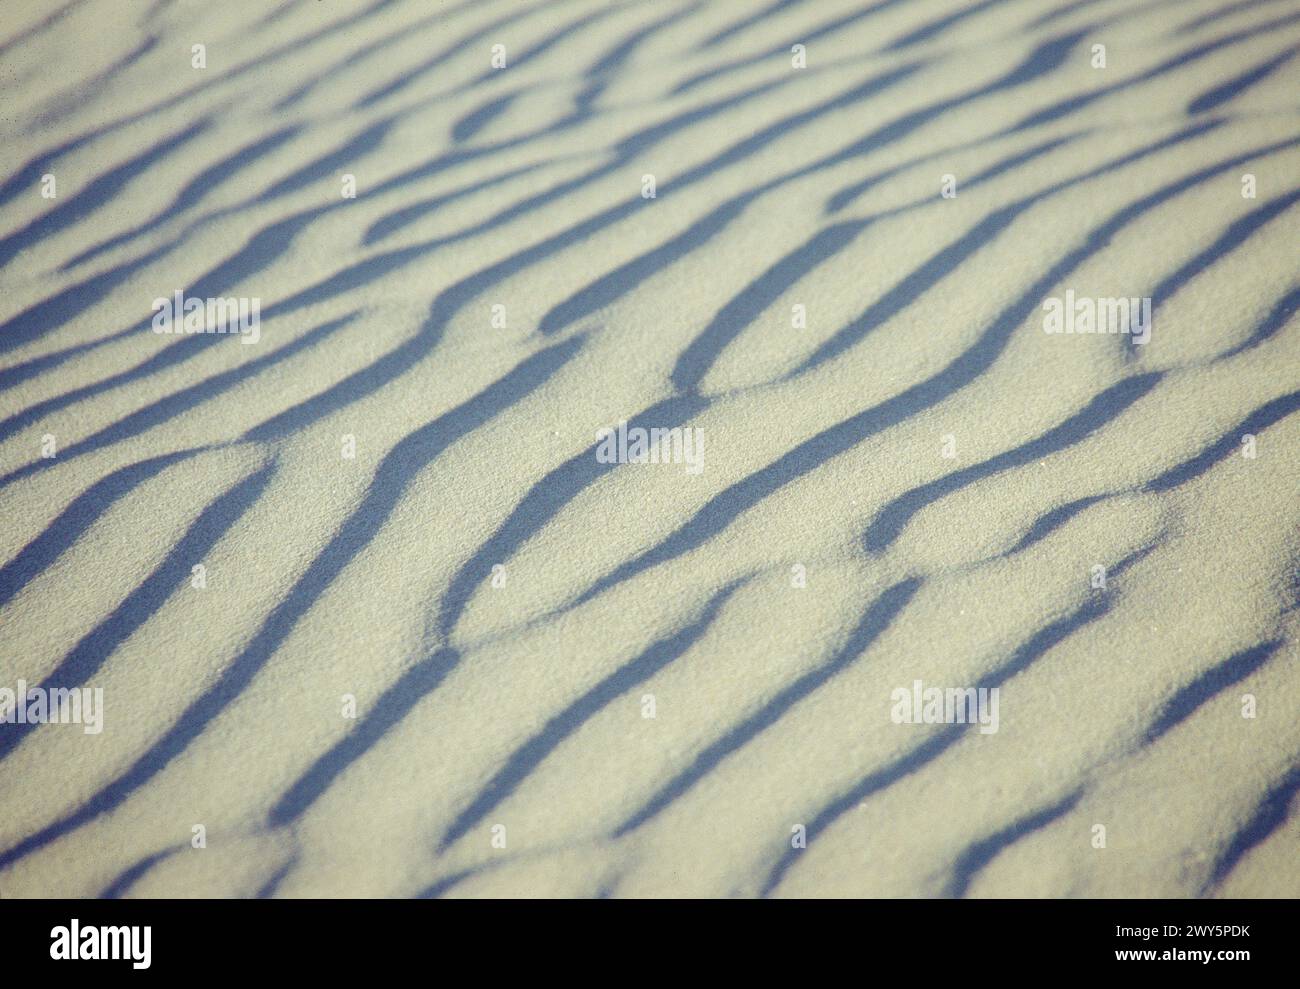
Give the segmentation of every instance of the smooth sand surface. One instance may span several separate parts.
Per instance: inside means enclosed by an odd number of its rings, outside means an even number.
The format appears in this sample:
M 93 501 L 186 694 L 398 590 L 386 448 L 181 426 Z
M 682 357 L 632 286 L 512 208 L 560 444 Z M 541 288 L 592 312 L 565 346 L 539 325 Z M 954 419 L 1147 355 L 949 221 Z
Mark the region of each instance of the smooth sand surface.
M 103 688 L 103 732 L 72 724 L 0 725 L 0 896 L 1294 896 L 1300 893 L 1300 279 L 1300 6 L 1223 0 L 362 0 L 271 4 L 7 0 L 0 11 L 0 686 Z M 152 300 L 175 293 L 260 299 L 260 339 L 151 333 Z M 924 686 L 998 688 L 999 728 L 894 721 L 892 692 Z M 1045 333 L 1043 301 L 1075 297 L 1152 299 L 1152 335 Z M 702 434 L 703 466 L 599 462 L 596 435 L 621 421 Z

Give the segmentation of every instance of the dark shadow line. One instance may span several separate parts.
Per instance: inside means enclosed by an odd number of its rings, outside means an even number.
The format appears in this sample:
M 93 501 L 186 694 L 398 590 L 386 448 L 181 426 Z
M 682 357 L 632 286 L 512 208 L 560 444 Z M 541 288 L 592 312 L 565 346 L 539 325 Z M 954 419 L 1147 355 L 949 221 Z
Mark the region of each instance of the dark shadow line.
M 424 61 L 412 67 L 403 68 L 395 79 L 363 94 L 352 105 L 353 110 L 365 110 L 382 100 L 418 83 L 421 78 L 452 57 L 480 41 L 491 38 L 515 22 L 534 12 L 535 8 L 520 6 L 513 11 L 485 25 L 476 27 L 460 36 L 451 44 Z
M 269 72 L 284 57 L 301 60 L 307 47 L 330 36 L 356 26 L 395 0 L 373 0 L 367 7 L 304 36 L 289 39 L 270 51 L 259 52 L 245 61 L 158 102 L 103 126 L 96 133 L 96 137 L 126 127 L 133 123 L 157 117 L 165 111 L 186 102 L 193 96 L 203 93 L 210 94 L 218 87 L 251 72 Z
M 846 248 L 872 223 L 887 216 L 895 216 L 918 204 L 912 205 L 861 220 L 845 221 L 819 230 L 809 240 L 771 265 L 721 308 L 710 323 L 688 346 L 679 357 L 671 376 L 674 386 L 681 391 L 694 390 L 730 343 L 767 308 L 810 272 Z M 966 188 L 976 186 L 1074 140 L 1079 135 L 1069 135 L 1047 141 L 1026 151 L 1013 153 L 966 181 Z M 852 195 L 905 167 L 897 166 L 852 186 Z
M 438 635 L 449 640 L 457 622 L 475 591 L 490 572 L 491 566 L 509 559 L 527 540 L 540 531 L 584 490 L 618 466 L 612 463 L 602 463 L 596 460 L 597 442 L 552 470 L 529 490 L 498 528 L 458 570 L 450 582 L 440 607 L 437 622 Z M 629 428 L 644 427 L 674 428 L 688 421 L 708 404 L 698 397 L 688 396 L 663 400 L 628 418 Z
M 289 40 L 269 52 L 263 52 L 234 67 L 150 106 L 100 126 L 49 151 L 40 153 L 0 188 L 0 205 L 31 184 L 50 160 L 92 140 L 122 129 L 134 123 L 152 118 L 200 93 L 211 94 L 215 88 L 252 71 L 266 71 L 284 56 L 301 57 L 305 47 L 359 23 L 393 0 L 374 0 L 369 7 L 306 36 Z
M 1025 27 L 1032 29 L 1043 27 L 1053 22 L 1076 13 L 1080 10 L 1093 6 L 1100 2 L 1107 2 L 1107 0 L 1075 0 L 1063 6 L 1056 6 L 1029 22 Z
M 1203 704 L 1220 692 L 1237 683 L 1257 670 L 1282 646 L 1282 640 L 1276 639 L 1242 650 L 1201 674 L 1174 694 L 1166 703 L 1148 729 L 1144 742 L 1149 745 L 1189 717 Z
M 27 192 L 41 179 L 42 175 L 56 171 L 55 166 L 56 161 L 78 150 L 102 134 L 103 130 L 88 133 L 68 140 L 44 152 L 39 152 L 20 167 L 0 186 L 0 206 L 6 205 L 20 194 Z
M 809 273 L 848 247 L 867 225 L 868 221 L 849 221 L 823 228 L 802 245 L 776 261 L 723 305 L 703 331 L 694 338 L 679 356 L 671 373 L 671 382 L 681 392 L 694 391 L 727 347 L 770 306 Z
M 966 725 L 952 725 L 941 730 L 908 752 L 868 775 L 820 810 L 805 828 L 806 843 L 810 843 L 844 814 L 872 794 L 886 788 L 925 766 L 946 751 L 963 736 Z M 788 847 L 778 859 L 769 872 L 760 889 L 759 897 L 769 897 L 793 866 L 804 849 Z
M 617 827 L 612 836 L 616 840 L 637 829 L 655 817 L 702 781 L 726 759 L 752 741 L 774 724 L 798 703 L 858 661 L 865 651 L 882 635 L 909 603 L 921 586 L 920 578 L 907 578 L 886 590 L 866 610 L 844 646 L 823 663 L 796 678 L 754 713 L 745 718 L 700 752 L 687 767 L 662 786 L 636 811 Z
M 1246 340 L 1221 355 L 1220 359 L 1227 359 L 1260 345 L 1272 337 L 1288 324 L 1300 307 L 1300 285 L 1297 285 L 1284 294 Z
M 942 247 L 891 287 L 859 316 L 822 343 L 791 372 L 791 377 L 803 374 L 833 359 L 853 347 L 869 334 L 906 309 L 1005 232 L 1032 204 L 1032 200 L 1022 200 L 1005 207 L 997 209 L 980 220 L 956 240 Z
M 286 596 L 275 607 L 249 645 L 221 675 L 135 763 L 76 810 L 0 853 L 0 869 L 124 803 L 190 745 L 243 691 L 273 655 L 311 605 L 378 532 L 412 477 L 450 444 L 533 391 L 570 359 L 582 340 L 574 337 L 537 353 L 476 396 L 406 437 L 384 458 L 361 505 L 347 520 Z M 436 653 L 406 675 L 409 686 L 431 689 L 441 680 Z M 337 766 L 328 775 L 322 766 L 314 778 L 320 786 L 344 767 Z M 268 466 L 257 474 L 264 484 L 272 468 Z
M 521 54 L 509 57 L 508 64 L 511 69 L 515 69 L 543 55 L 563 41 L 571 39 L 588 27 L 612 15 L 621 8 L 611 3 L 605 7 L 576 17 L 529 47 Z M 458 88 L 462 91 L 469 90 L 489 82 L 499 74 L 499 70 L 491 67 Z
M 1039 126 L 1072 114 L 1102 98 L 1144 83 L 1208 56 L 1221 49 L 1262 34 L 1267 34 L 1300 20 L 1300 12 L 1187 49 L 1154 67 L 1131 78 L 1061 100 L 1045 108 L 1035 111 L 1017 123 L 1010 126 L 1005 133 L 1014 133 L 1033 127 Z
M 1082 409 L 1038 436 L 1006 451 L 913 488 L 896 497 L 881 508 L 864 533 L 863 543 L 867 553 L 880 553 L 892 544 L 915 515 L 927 507 L 968 486 L 991 476 L 1031 463 L 1080 443 L 1123 413 L 1152 390 L 1164 377 L 1163 371 L 1125 378 L 1091 398 Z
M 552 133 L 591 119 L 594 115 L 594 106 L 612 82 L 618 78 L 620 70 L 642 44 L 668 27 L 680 24 L 706 7 L 707 0 L 697 0 L 688 6 L 671 12 L 665 17 L 638 28 L 595 61 L 585 73 L 587 84 L 574 99 L 574 109 L 570 115 L 552 128 Z
M 227 288 L 266 269 L 288 250 L 297 234 L 313 220 L 339 206 L 333 203 L 296 214 L 276 222 L 253 235 L 243 247 L 183 288 L 190 297 L 221 297 Z M 102 393 L 178 365 L 228 340 L 223 334 L 204 333 L 183 336 L 128 369 L 29 406 L 0 422 L 0 439 L 10 436 L 41 416 Z M 108 337 L 76 346 L 63 353 L 28 362 L 30 366 L 0 373 L 0 380 L 7 386 L 42 372 L 68 358 L 152 328 L 149 317 Z M 17 317 L 22 333 L 41 329 L 51 309 L 71 305 L 74 316 L 90 304 L 78 290 L 69 290 Z M 99 288 L 101 296 L 132 273 L 179 245 L 180 238 L 146 256 L 91 280 L 111 279 Z M 283 308 L 283 303 L 261 311 L 261 321 L 266 324 Z
M 1161 493 L 1168 491 L 1201 476 L 1216 464 L 1236 452 L 1240 445 L 1241 437 L 1247 433 L 1256 433 L 1271 426 L 1300 408 L 1300 389 L 1275 398 L 1254 410 L 1232 429 L 1194 456 L 1181 462 L 1142 486 L 1141 491 Z
M 146 874 L 156 865 L 173 855 L 178 850 L 174 848 L 146 855 L 123 871 L 111 881 L 99 895 L 99 899 L 120 899 Z
M 0 238 L 0 268 L 8 264 L 15 256 L 68 227 L 87 219 L 108 203 L 131 181 L 207 130 L 211 124 L 211 119 L 201 119 L 176 135 L 162 139 L 140 153 L 100 175 L 79 192 L 31 221 L 23 228 Z
M 1203 474 L 1214 465 L 1235 453 L 1245 431 L 1266 429 L 1300 407 L 1300 392 L 1282 396 L 1254 411 L 1233 429 L 1224 434 L 1215 442 L 1139 487 L 1139 491 L 1168 491 Z M 1057 507 L 1039 516 L 1018 542 L 1007 552 L 1008 556 L 1022 551 L 1045 537 L 1091 506 L 1116 496 L 1118 492 L 1086 496 Z M 1293 290 L 1278 303 L 1252 339 L 1224 355 L 1225 358 L 1254 345 L 1281 328 L 1300 303 L 1300 287 Z
M 314 183 L 335 179 L 338 174 L 353 167 L 355 163 L 380 148 L 389 132 L 401 120 L 396 115 L 376 122 L 355 135 L 333 150 L 302 166 L 261 193 L 252 201 L 252 205 L 264 205 L 272 200 L 306 187 Z
M 554 307 L 541 318 L 537 331 L 544 336 L 553 335 L 612 303 L 652 276 L 664 270 L 687 254 L 707 244 L 748 205 L 750 196 L 746 194 L 729 201 L 649 251 L 604 274 Z
M 12 350 L 52 333 L 91 308 L 116 288 L 141 270 L 173 249 L 180 241 L 174 241 L 86 279 L 30 306 L 0 325 L 0 354 Z M 39 356 L 22 363 L 0 369 L 0 388 L 7 390 L 33 378 L 73 357 L 82 355 L 137 332 L 140 326 L 134 326 L 105 337 L 72 346 L 61 351 Z M 11 415 L 4 420 L 5 425 L 21 416 Z
M 437 899 L 454 887 L 477 873 L 480 869 L 472 868 L 455 872 L 436 881 L 415 895 L 415 899 Z
M 1243 245 L 1262 227 L 1287 211 L 1291 206 L 1300 201 L 1300 186 L 1261 204 L 1232 222 L 1214 242 L 1185 262 L 1159 283 L 1151 293 L 1157 307 L 1165 303 L 1184 286 L 1225 256 Z
M 414 477 L 451 444 L 514 405 L 551 379 L 580 350 L 581 338 L 575 338 L 538 352 L 479 394 L 403 438 L 381 462 L 364 499 L 268 619 L 240 661 L 261 668 L 288 635 L 294 625 L 352 560 L 374 539 Z M 360 723 L 312 764 L 276 803 L 267 817 L 271 827 L 286 824 L 300 816 L 350 764 L 364 755 L 456 666 L 461 656 L 455 649 L 438 649 L 402 675 L 383 695 Z
M 54 460 L 37 459 L 0 477 L 0 488 L 57 464 L 61 464 L 133 437 L 173 419 L 221 395 L 243 382 L 304 350 L 318 345 L 334 333 L 350 324 L 358 314 L 354 312 L 310 330 L 275 350 L 202 380 L 121 417 L 81 440 L 64 447 Z
M 685 0 L 679 0 L 683 6 L 652 22 L 639 26 L 603 54 L 584 71 L 584 78 L 590 81 L 606 79 L 617 74 L 625 65 L 638 48 L 648 39 L 668 27 L 678 25 L 707 7 L 707 0 L 695 0 L 689 3 Z
M 452 143 L 463 143 L 474 137 L 510 108 L 524 91 L 514 90 L 500 96 L 491 98 L 460 118 L 452 125 L 451 136 Z
M 1231 16 L 1244 10 L 1261 7 L 1278 0 L 1238 0 L 1238 1 L 1208 12 L 1197 17 L 1179 26 L 1174 33 L 1179 35 L 1190 33 L 1215 21 Z
M 69 0 L 62 7 L 49 13 L 41 20 L 4 41 L 0 46 L 0 56 L 6 55 L 11 50 L 30 40 L 34 36 L 48 29 L 63 19 L 73 10 L 82 4 L 85 0 Z
M 696 45 L 697 50 L 713 47 L 758 24 L 795 6 L 807 2 L 807 0 L 771 0 L 760 9 L 746 13 L 736 20 L 710 34 Z
M 399 207 L 373 221 L 362 236 L 362 245 L 367 247 L 405 228 L 418 220 L 452 202 L 535 171 L 543 166 L 535 163 L 523 165 L 500 174 L 476 181 L 445 193 L 441 193 Z
M 788 49 L 774 51 L 766 48 L 698 72 L 677 84 L 667 95 L 673 97 L 680 96 L 705 83 L 745 69 L 770 59 L 785 59 L 790 54 Z M 797 32 L 799 37 L 790 39 L 806 46 L 829 35 L 837 35 L 856 23 L 890 7 L 895 6 L 904 0 L 881 0 L 869 7 L 836 17 L 814 28 Z
M 1250 851 L 1261 844 L 1286 823 L 1290 804 L 1300 791 L 1300 765 L 1296 765 L 1273 787 L 1261 799 L 1250 818 L 1228 841 L 1216 861 L 1209 880 L 1202 890 L 1203 895 L 1222 883 Z
M 1115 233 L 1154 207 L 1199 184 L 1252 158 L 1300 143 L 1300 138 L 1293 138 L 1238 155 L 1194 172 L 1126 206 L 1090 232 L 1085 243 L 1060 259 L 1022 295 L 995 318 L 971 347 L 929 378 L 810 437 L 765 466 L 730 485 L 707 502 L 690 519 L 656 545 L 597 580 L 564 608 L 569 611 L 643 572 L 700 547 L 743 513 L 771 494 L 874 435 L 942 401 L 975 380 L 991 366 L 1008 343 L 1011 336 L 1038 307 L 1044 295 L 1067 274 L 1109 244 Z M 1137 157 L 1182 141 L 1204 129 L 1193 128 L 1137 153 Z
M 675 237 L 602 276 L 548 312 L 541 323 L 541 333 L 552 334 L 623 296 L 647 279 L 707 243 L 761 194 L 787 181 L 788 177 L 738 194 L 716 208 Z M 801 126 L 825 113 L 861 101 L 907 78 L 917 66 L 906 66 L 878 75 L 808 110 L 799 112 L 757 132 L 674 179 L 674 188 L 683 188 L 710 176 L 716 170 L 750 155 L 791 128 Z M 627 213 L 636 205 L 616 207 L 598 217 L 603 227 Z
M 1151 145 L 1143 147 L 1015 201 L 990 213 L 959 238 L 941 248 L 889 290 L 857 318 L 824 342 L 791 373 L 791 377 L 806 373 L 844 352 L 940 282 L 1005 230 L 1025 212 L 1050 196 L 1119 169 L 1220 127 L 1222 121 L 1208 121 L 1203 125 L 1197 124 Z M 1112 215 L 1111 224 L 1120 227 L 1134 217 L 1123 211 Z M 1140 200 L 1128 208 L 1140 212 L 1156 204 Z
M 259 499 L 274 469 L 268 464 L 219 495 L 203 509 L 159 564 L 113 610 L 108 616 L 78 642 L 40 684 L 42 691 L 80 687 L 97 673 L 112 654 L 152 617 L 185 585 L 193 566 L 201 561 Z M 6 759 L 39 724 L 28 723 L 13 724 L 0 735 L 0 760 Z
M 674 180 L 674 187 L 681 187 L 712 175 L 716 170 L 748 157 L 773 141 L 788 136 L 793 129 L 812 122 L 827 113 L 845 109 L 878 95 L 908 80 L 925 65 L 924 61 L 917 60 L 883 70 L 859 84 L 807 109 L 796 112 L 763 128 Z M 832 166 L 902 138 L 912 128 L 900 125 L 895 131 L 888 125 L 844 149 L 834 153 L 803 169 L 760 188 L 765 190 Z M 781 86 L 786 79 L 758 87 L 744 95 L 745 100 Z M 939 103 L 933 109 L 937 116 Z
M 1005 0 L 980 0 L 980 1 L 936 19 L 918 28 L 913 29 L 886 46 L 883 51 L 892 52 L 929 40 L 963 20 L 982 13 L 1007 1 Z
M 628 217 L 646 205 L 639 199 L 616 205 L 507 258 L 445 290 L 434 303 L 431 321 L 441 327 L 468 301 L 497 282 Z M 537 196 L 510 207 L 481 224 L 478 230 L 491 229 L 564 197 L 614 171 L 653 144 L 686 127 L 782 85 L 778 82 L 697 108 L 647 128 L 621 141 L 615 150 L 616 160 Z M 918 67 L 919 63 L 886 72 L 819 105 L 779 121 L 722 152 L 674 181 L 679 188 L 710 176 L 715 169 L 750 156 L 771 141 L 788 135 L 790 128 L 806 124 L 828 111 L 844 108 L 906 78 Z M 311 303 L 320 302 L 414 262 L 436 248 L 473 235 L 477 230 L 469 230 L 450 238 L 387 253 L 334 275 L 269 308 L 262 318 L 286 314 Z M 430 171 L 446 167 L 444 162 L 416 169 L 382 184 L 383 191 L 400 186 Z M 231 267 L 240 268 L 237 260 L 254 249 L 252 242 L 245 250 L 199 281 L 204 282 Z M 293 231 L 275 237 L 279 253 L 285 249 Z M 324 207 L 280 223 L 301 222 L 330 207 Z M 164 359 L 168 365 L 186 358 L 189 353 L 175 353 Z M 465 160 L 492 149 L 456 153 Z M 151 373 L 152 365 L 135 369 L 133 373 Z M 270 229 L 255 237 L 256 241 L 273 235 Z M 205 286 L 204 295 L 218 294 Z
M 952 898 L 964 897 L 978 873 L 1004 851 L 1023 838 L 1061 818 L 1075 807 L 1084 792 L 1080 789 L 1068 795 L 1057 803 L 1022 818 L 995 833 L 968 846 L 957 858 L 952 867 L 952 876 L 943 895 Z
M 868 774 L 818 811 L 806 829 L 806 838 L 809 843 L 848 811 L 870 796 L 896 783 L 935 760 L 962 738 L 969 725 L 949 725 L 937 732 L 915 748 Z M 1112 598 L 1108 595 L 1095 595 L 1087 598 L 1072 612 L 1038 629 L 1012 653 L 1008 660 L 977 683 L 975 689 L 999 687 L 1012 677 L 1028 668 L 1049 651 L 1088 624 L 1096 621 L 1109 612 Z M 768 896 L 779 884 L 797 859 L 800 849 L 787 848 L 771 869 L 760 892 L 760 896 Z M 1111 574 L 1120 574 L 1154 547 L 1145 547 L 1111 567 Z
M 507 259 L 445 291 L 435 302 L 435 316 L 443 316 L 439 326 L 473 295 L 538 260 L 629 216 L 644 204 L 639 200 L 616 206 Z M 613 171 L 648 146 L 693 123 L 697 123 L 744 100 L 756 98 L 777 83 L 739 96 L 729 97 L 647 128 L 619 143 L 618 160 L 496 214 L 477 229 L 487 230 L 561 198 Z M 284 252 L 302 226 L 340 204 L 331 204 L 292 216 L 255 235 L 243 249 L 201 277 L 189 291 L 191 295 L 217 296 L 229 284 L 269 265 Z M 414 262 L 439 246 L 473 235 L 474 229 L 456 237 L 390 252 L 336 274 L 267 309 L 262 316 L 266 320 L 328 299 Z M 838 108 L 908 74 L 911 66 L 902 73 L 886 74 L 813 110 L 802 112 L 734 146 L 677 182 L 681 185 L 707 177 L 712 168 L 756 152 L 761 145 L 784 134 L 784 127 L 805 123 L 828 110 Z M 41 407 L 53 410 L 79 398 L 182 362 L 212 342 L 209 336 L 188 337 L 140 365 L 109 380 L 48 401 Z M 24 380 L 59 363 L 71 354 L 45 356 L 29 363 L 8 380 Z M 375 193 L 398 187 L 426 173 L 448 166 L 446 162 L 415 169 L 383 184 Z M 493 149 L 454 153 L 447 161 L 472 158 Z M 72 348 L 77 353 L 106 341 Z M 129 328 L 110 339 L 116 339 L 133 331 Z M 0 373 L 0 382 L 9 377 Z
M 515 220 L 535 210 L 567 198 L 588 185 L 619 170 L 650 147 L 683 129 L 783 85 L 778 82 L 686 111 L 625 138 L 615 147 L 612 161 L 498 212 L 478 226 L 453 236 L 369 259 L 362 267 L 345 270 L 273 307 L 277 314 L 290 312 L 307 304 L 318 302 L 409 264 L 432 251 Z M 446 289 L 433 304 L 437 319 L 444 322 L 476 295 L 509 276 L 635 214 L 648 203 L 640 198 L 617 204 L 508 257 Z M 799 112 L 741 141 L 674 180 L 674 188 L 683 188 L 712 174 L 713 170 L 756 153 L 761 147 L 830 110 L 842 108 L 904 78 L 916 67 L 910 66 L 877 77 L 810 110 Z M 386 191 L 447 167 L 447 163 L 482 155 L 494 148 L 459 151 L 442 160 L 411 170 L 384 183 L 379 191 Z
M 1015 545 L 1005 554 L 1010 556 L 1023 551 L 1043 539 L 1091 506 L 1109 498 L 1110 494 L 1098 494 L 1078 498 L 1049 510 L 1038 517 Z
M 1050 139 L 1023 151 L 1013 152 L 987 168 L 963 180 L 962 187 L 968 190 L 1014 170 L 1038 158 L 1085 136 L 1088 131 L 1080 131 Z M 905 169 L 910 163 L 906 163 L 857 181 L 828 197 L 825 208 L 827 214 L 836 213 L 848 206 L 864 192 Z M 905 209 L 915 208 L 920 202 L 901 209 L 895 209 L 878 214 L 878 218 L 897 216 Z M 976 145 L 985 143 L 992 138 L 979 140 Z
M 1284 51 L 1277 57 L 1267 60 L 1226 82 L 1215 86 L 1192 100 L 1187 107 L 1187 113 L 1193 115 L 1213 109 L 1231 100 L 1271 75 L 1294 57 L 1300 48 L 1293 47 Z
M 34 115 L 27 126 L 29 132 L 52 129 L 61 121 L 99 95 L 119 76 L 135 65 L 146 55 L 157 47 L 160 36 L 151 34 L 147 36 L 131 51 L 93 77 L 75 82 L 72 86 L 48 98 L 44 103 L 45 109 Z
M 131 242 L 150 233 L 161 223 L 185 212 L 194 206 L 213 190 L 240 172 L 296 137 L 301 131 L 301 126 L 288 126 L 246 145 L 232 154 L 216 162 L 198 174 L 181 189 L 170 203 L 151 218 L 128 230 L 112 236 L 81 252 L 63 264 L 60 270 L 66 272 L 91 260 L 106 252 Z
M 398 725 L 421 700 L 438 687 L 459 663 L 462 654 L 452 648 L 440 648 L 408 670 L 379 697 L 374 706 L 354 729 L 319 756 L 277 801 L 267 815 L 267 825 L 276 827 L 291 823 L 310 808 L 348 767 L 361 758 L 393 728 Z
M 611 84 L 621 76 L 621 69 L 637 49 L 647 40 L 664 29 L 687 19 L 706 7 L 707 0 L 696 0 L 679 11 L 672 11 L 658 20 L 638 27 L 595 59 L 582 74 L 581 78 L 585 81 L 583 88 L 574 96 L 572 109 L 567 115 L 544 130 L 533 131 L 532 134 L 549 133 L 552 137 L 561 131 L 594 119 L 597 115 L 595 105 Z
M 413 32 L 420 31 L 433 25 L 452 14 L 462 13 L 471 7 L 472 1 L 468 4 L 463 4 L 449 12 L 438 12 L 391 31 L 386 35 L 352 50 L 329 65 L 313 72 L 308 79 L 296 87 L 274 104 L 273 109 L 279 113 L 290 109 L 303 100 L 320 84 L 335 81 L 341 73 L 396 42 L 409 38 Z
M 412 336 L 366 366 L 350 374 L 318 393 L 274 415 L 248 430 L 241 439 L 253 442 L 269 442 L 281 439 L 369 396 L 396 379 L 428 356 L 441 339 L 445 325 L 429 320 Z
M 187 450 L 146 459 L 118 469 L 84 490 L 41 532 L 0 569 L 0 606 L 5 605 L 67 550 L 115 503 L 172 464 L 196 454 L 198 450 Z
M 294 855 L 281 865 L 254 894 L 254 899 L 270 899 L 275 897 L 283 883 L 296 865 L 298 860 L 297 855 Z
M 544 726 L 510 754 L 499 769 L 448 827 L 438 845 L 439 853 L 443 852 L 513 793 L 550 754 L 592 718 L 624 694 L 650 678 L 688 652 L 712 626 L 720 610 L 741 584 L 737 582 L 725 587 L 712 597 L 695 619 L 670 635 L 654 642 L 642 653 L 601 680 L 548 720 Z

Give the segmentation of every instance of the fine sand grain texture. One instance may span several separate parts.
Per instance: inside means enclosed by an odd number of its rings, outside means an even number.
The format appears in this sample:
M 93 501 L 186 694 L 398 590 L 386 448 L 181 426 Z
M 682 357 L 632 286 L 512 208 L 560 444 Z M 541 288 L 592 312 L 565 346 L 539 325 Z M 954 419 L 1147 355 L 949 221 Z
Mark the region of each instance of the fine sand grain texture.
M 1297 0 L 227 0 L 4 0 L 0 18 L 0 896 L 479 896 L 1288 897 L 1300 895 L 1300 10 Z M 30 705 L 62 689 L 103 705 L 60 724 Z M 217 333 L 207 298 L 246 303 L 242 334 Z M 672 430 L 642 463 L 637 429 Z

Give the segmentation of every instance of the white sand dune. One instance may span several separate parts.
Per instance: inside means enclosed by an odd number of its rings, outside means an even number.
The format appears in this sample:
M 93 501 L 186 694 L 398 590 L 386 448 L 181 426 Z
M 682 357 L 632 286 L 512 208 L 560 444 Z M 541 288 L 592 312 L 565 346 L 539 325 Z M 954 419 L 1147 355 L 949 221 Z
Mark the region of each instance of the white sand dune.
M 335 0 L 273 4 L 6 0 L 0 17 L 0 687 L 103 689 L 103 731 L 72 724 L 0 724 L 0 896 L 1294 896 L 1300 893 L 1300 276 L 1300 7 L 1292 0 Z M 915 684 L 999 690 L 998 731 L 947 723 L 896 724 L 892 692 Z M 155 298 L 260 299 L 260 338 L 151 332 Z M 1045 299 L 1151 298 L 1151 336 L 1044 332 Z M 703 436 L 702 466 L 600 462 L 597 431 L 623 421 Z

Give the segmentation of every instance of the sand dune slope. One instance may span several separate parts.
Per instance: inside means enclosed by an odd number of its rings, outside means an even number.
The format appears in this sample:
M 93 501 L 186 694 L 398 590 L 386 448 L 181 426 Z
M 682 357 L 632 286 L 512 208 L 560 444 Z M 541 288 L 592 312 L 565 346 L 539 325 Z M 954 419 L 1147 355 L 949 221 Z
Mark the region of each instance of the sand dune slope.
M 0 711 L 0 885 L 0 896 L 1294 896 L 1300 893 L 1300 107 L 1300 8 L 1290 0 L 334 0 L 280 4 L 6 0 L 0 27 Z M 175 298 L 245 300 L 243 334 L 163 331 L 156 313 Z M 103 700 L 99 725 L 18 720 L 19 683 Z M 899 715 L 935 686 L 997 699 L 996 723 Z M 672 432 L 650 462 L 637 462 L 637 429 Z

